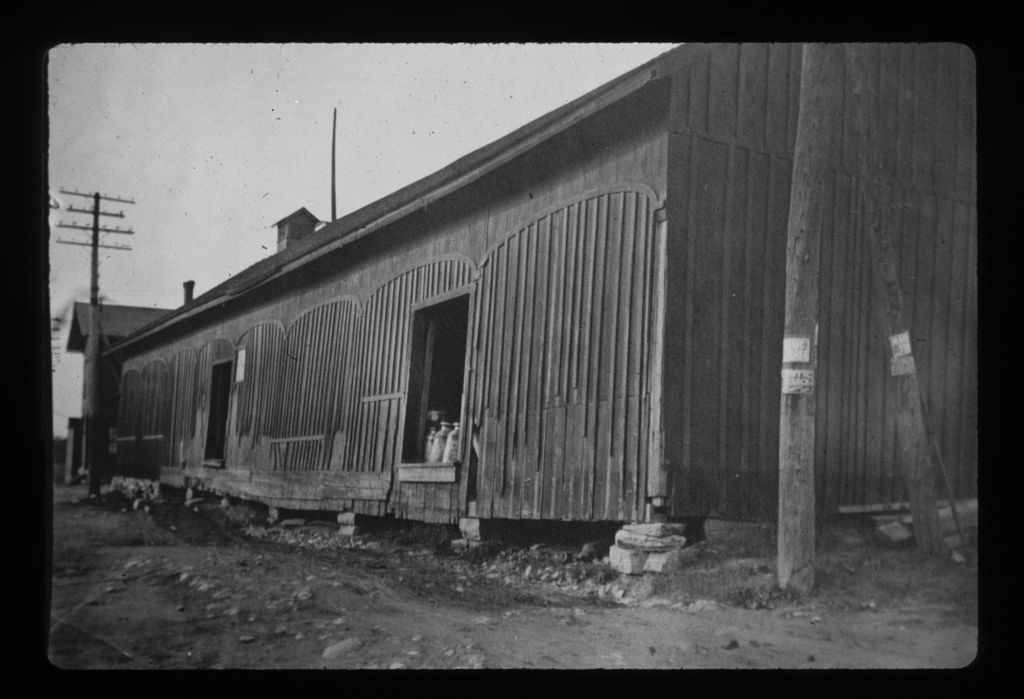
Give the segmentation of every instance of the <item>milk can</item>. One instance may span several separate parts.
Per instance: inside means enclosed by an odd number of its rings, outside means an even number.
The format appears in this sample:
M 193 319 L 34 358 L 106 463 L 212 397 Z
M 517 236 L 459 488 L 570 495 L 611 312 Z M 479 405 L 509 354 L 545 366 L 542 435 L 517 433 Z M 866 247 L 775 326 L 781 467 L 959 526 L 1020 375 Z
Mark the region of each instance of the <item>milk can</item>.
M 459 452 L 460 423 L 455 422 L 451 431 L 448 435 L 446 444 L 442 456 L 442 461 L 446 463 L 451 463 L 459 460 L 460 457 Z
M 451 432 L 452 424 L 448 422 L 441 422 L 441 428 L 435 435 L 428 461 L 432 463 L 440 462 L 443 456 L 448 436 Z
M 435 428 L 431 427 L 426 438 L 425 448 L 423 452 L 423 457 L 424 461 L 428 461 L 431 453 L 437 430 Z

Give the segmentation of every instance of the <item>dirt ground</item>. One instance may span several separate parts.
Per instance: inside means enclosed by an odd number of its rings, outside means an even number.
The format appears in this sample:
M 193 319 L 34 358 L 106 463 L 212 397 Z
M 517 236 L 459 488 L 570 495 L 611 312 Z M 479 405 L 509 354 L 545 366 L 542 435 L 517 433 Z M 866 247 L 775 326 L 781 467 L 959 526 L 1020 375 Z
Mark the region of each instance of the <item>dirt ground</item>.
M 852 520 L 829 527 L 820 535 L 816 592 L 801 599 L 775 590 L 772 532 L 760 527 L 709 527 L 707 539 L 685 550 L 691 554 L 683 570 L 661 575 L 619 576 L 600 560 L 582 561 L 576 556 L 594 531 L 515 541 L 495 541 L 460 554 L 452 553 L 449 529 L 424 525 L 378 525 L 354 539 L 339 537 L 331 520 L 268 526 L 263 508 L 209 497 L 186 506 L 183 493 L 165 493 L 157 501 L 137 504 L 107 489 L 99 500 L 87 500 L 85 486 L 54 487 L 50 661 L 59 668 L 176 669 L 262 669 L 723 668 L 957 668 L 971 664 L 977 649 L 977 561 L 972 548 L 963 563 L 920 556 L 912 549 L 887 547 L 874 540 L 867 522 Z

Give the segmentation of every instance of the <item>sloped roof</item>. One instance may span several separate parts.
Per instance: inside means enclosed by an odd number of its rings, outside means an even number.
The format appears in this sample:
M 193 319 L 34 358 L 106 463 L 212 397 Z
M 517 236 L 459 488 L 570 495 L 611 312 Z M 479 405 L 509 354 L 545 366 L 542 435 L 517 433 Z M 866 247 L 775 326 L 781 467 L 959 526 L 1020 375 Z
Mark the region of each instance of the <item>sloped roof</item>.
M 100 308 L 100 330 L 111 344 L 124 338 L 169 313 L 171 309 L 102 304 Z M 76 302 L 73 307 L 72 318 L 67 347 L 69 352 L 83 352 L 90 331 L 91 307 L 88 303 Z
M 466 155 L 435 172 L 347 215 L 328 223 L 306 237 L 290 243 L 286 248 L 259 261 L 181 307 L 154 321 L 120 343 L 119 349 L 218 306 L 224 302 L 379 230 L 459 189 L 541 144 L 589 116 L 635 92 L 651 82 L 666 76 L 699 53 L 708 49 L 706 45 L 687 44 L 669 51 L 542 116 L 499 139 Z

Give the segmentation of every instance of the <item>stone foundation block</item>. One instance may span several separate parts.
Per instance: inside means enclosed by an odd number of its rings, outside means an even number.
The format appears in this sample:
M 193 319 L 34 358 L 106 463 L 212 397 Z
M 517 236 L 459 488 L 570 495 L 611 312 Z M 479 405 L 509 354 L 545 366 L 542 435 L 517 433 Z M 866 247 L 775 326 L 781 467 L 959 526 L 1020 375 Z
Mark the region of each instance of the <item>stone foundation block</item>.
M 637 575 L 643 573 L 648 554 L 643 551 L 633 549 L 625 548 L 616 545 L 609 548 L 609 562 L 612 568 L 618 572 L 630 575 Z
M 684 547 L 687 541 L 686 537 L 678 535 L 652 536 L 633 532 L 628 529 L 620 529 L 615 536 L 615 541 L 618 546 L 625 548 L 642 550 L 648 552 L 656 552 L 667 551 Z
M 652 553 L 648 554 L 643 568 L 645 572 L 660 573 L 669 573 L 679 569 L 683 561 L 683 556 L 681 551 L 677 549 L 669 551 Z
M 459 523 L 459 529 L 464 539 L 471 540 L 479 540 L 481 537 L 481 520 L 478 518 L 460 518 Z
M 338 524 L 345 525 L 354 525 L 356 522 L 356 512 L 341 512 L 337 514 L 337 520 Z
M 353 524 L 344 524 L 339 527 L 338 532 L 339 536 L 347 536 L 349 537 L 356 536 L 362 533 L 362 529 Z
M 625 525 L 623 529 L 633 534 L 651 537 L 656 537 L 660 538 L 670 536 L 680 536 L 684 534 L 686 527 L 684 523 L 652 522 L 650 523 L 634 523 Z

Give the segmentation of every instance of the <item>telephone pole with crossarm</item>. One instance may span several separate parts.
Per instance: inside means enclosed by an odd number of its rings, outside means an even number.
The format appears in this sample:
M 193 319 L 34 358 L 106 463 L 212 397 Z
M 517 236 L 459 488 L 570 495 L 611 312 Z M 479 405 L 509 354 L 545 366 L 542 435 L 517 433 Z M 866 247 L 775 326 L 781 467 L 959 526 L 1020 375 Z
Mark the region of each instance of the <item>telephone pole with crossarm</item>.
M 131 250 L 129 246 L 101 244 L 100 233 L 134 235 L 134 230 L 100 226 L 100 216 L 124 218 L 124 212 L 101 211 L 101 201 L 135 204 L 134 200 L 118 197 L 105 196 L 97 192 L 91 194 L 67 190 L 59 190 L 64 194 L 92 199 L 92 209 L 68 207 L 67 212 L 92 215 L 92 226 L 70 223 L 59 222 L 57 227 L 91 231 L 91 242 L 58 239 L 57 243 L 87 246 L 91 247 L 91 273 L 89 335 L 86 345 L 85 359 L 86 383 L 83 417 L 85 437 L 84 462 L 88 475 L 88 497 L 97 497 L 100 493 L 103 446 L 107 441 L 100 432 L 101 401 L 100 396 L 101 370 L 101 336 L 99 280 L 99 248 L 122 250 Z

